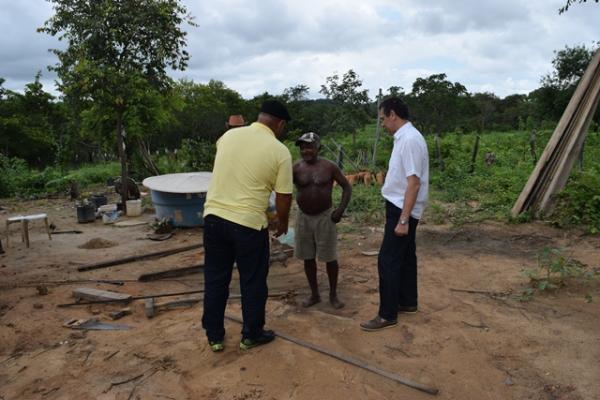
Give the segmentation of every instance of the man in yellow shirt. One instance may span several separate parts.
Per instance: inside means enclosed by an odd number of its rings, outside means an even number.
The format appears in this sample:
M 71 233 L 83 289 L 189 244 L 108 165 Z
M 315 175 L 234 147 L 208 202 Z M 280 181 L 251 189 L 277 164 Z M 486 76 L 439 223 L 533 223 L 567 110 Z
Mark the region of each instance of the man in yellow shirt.
M 276 191 L 277 226 L 275 235 L 280 236 L 288 231 L 288 220 L 293 188 L 291 155 L 286 146 L 277 139 L 283 134 L 286 122 L 291 119 L 286 107 L 278 101 L 268 100 L 263 103 L 257 121 L 249 126 L 228 130 L 217 142 L 217 151 L 211 179 L 204 208 L 204 240 L 205 256 L 204 275 L 205 281 L 203 327 L 206 331 L 210 347 L 214 351 L 222 351 L 225 333 L 224 316 L 234 262 L 238 268 L 242 298 L 243 327 L 240 348 L 247 349 L 272 341 L 275 337 L 274 331 L 264 330 L 265 318 L 265 307 L 268 293 L 267 280 L 269 265 L 269 239 L 266 212 L 271 191 Z

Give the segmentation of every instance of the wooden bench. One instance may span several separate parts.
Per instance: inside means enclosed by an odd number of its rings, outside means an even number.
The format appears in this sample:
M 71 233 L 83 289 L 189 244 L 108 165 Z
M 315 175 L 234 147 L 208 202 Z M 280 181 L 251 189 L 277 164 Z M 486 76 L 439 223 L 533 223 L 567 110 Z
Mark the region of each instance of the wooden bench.
M 6 232 L 7 240 L 6 247 L 9 248 L 9 226 L 14 223 L 21 223 L 21 235 L 22 241 L 26 242 L 26 247 L 29 248 L 29 222 L 36 220 L 44 220 L 45 227 L 50 241 L 51 239 L 51 234 L 49 228 L 48 222 L 48 218 L 46 213 L 39 213 L 41 214 L 25 215 L 21 215 L 8 218 L 6 222 Z

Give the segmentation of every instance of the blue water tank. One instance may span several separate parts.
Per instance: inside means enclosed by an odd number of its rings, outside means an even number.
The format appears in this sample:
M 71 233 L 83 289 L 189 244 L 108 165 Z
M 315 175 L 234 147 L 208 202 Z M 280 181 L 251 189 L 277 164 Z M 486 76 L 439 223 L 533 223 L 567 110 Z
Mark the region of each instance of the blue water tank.
M 193 173 L 186 173 L 170 174 L 151 177 L 144 179 L 143 185 L 149 188 L 151 192 L 151 197 L 156 213 L 156 217 L 160 219 L 165 218 L 169 219 L 175 227 L 190 227 L 203 226 L 203 219 L 204 205 L 206 198 L 206 194 L 212 173 L 208 172 L 195 172 Z

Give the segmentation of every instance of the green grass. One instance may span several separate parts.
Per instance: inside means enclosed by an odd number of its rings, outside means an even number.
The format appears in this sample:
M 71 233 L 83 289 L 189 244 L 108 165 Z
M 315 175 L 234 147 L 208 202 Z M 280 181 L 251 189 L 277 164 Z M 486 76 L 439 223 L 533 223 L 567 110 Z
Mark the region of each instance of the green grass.
M 430 156 L 430 196 L 425 218 L 433 224 L 451 223 L 457 225 L 491 219 L 514 222 L 524 222 L 530 220 L 527 215 L 514 221 L 509 216 L 511 208 L 518 197 L 534 167 L 529 145 L 529 131 L 489 132 L 481 134 L 478 154 L 472 167 L 471 160 L 476 134 L 463 134 L 453 133 L 443 135 L 440 144 L 445 170 L 441 170 L 435 156 L 434 136 L 426 135 Z M 586 141 L 583 160 L 583 171 L 576 165 L 566 188 L 560 196 L 554 222 L 561 225 L 585 225 L 591 234 L 600 231 L 600 132 L 590 132 Z M 391 138 L 383 133 L 378 144 L 377 160 L 373 169 L 369 156 L 366 163 L 359 164 L 372 149 L 375 129 L 373 124 L 358 133 L 354 145 L 350 135 L 323 138 L 323 143 L 341 143 L 348 158 L 359 163 L 358 168 L 349 162 L 345 163 L 344 172 L 348 174 L 360 169 L 367 169 L 375 172 L 386 167 L 392 148 Z M 383 203 L 378 186 L 368 187 L 356 184 L 348 211 L 356 221 L 371 221 L 383 217 Z M 536 154 L 540 156 L 552 132 L 545 131 L 538 134 Z M 487 153 L 493 154 L 494 161 L 489 164 L 485 162 Z M 335 201 L 339 200 L 340 193 L 334 193 Z M 293 145 L 292 154 L 298 154 Z M 333 159 L 324 151 L 325 157 Z

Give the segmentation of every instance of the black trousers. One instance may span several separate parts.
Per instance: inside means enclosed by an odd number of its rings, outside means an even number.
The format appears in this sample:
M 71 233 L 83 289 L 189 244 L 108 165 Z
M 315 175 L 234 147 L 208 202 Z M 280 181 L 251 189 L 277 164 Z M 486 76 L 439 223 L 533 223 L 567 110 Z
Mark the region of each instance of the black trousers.
M 417 268 L 416 245 L 416 230 L 419 220 L 409 217 L 409 227 L 407 236 L 396 236 L 393 231 L 399 220 L 402 210 L 386 200 L 386 220 L 383 240 L 378 257 L 379 289 L 380 297 L 379 316 L 387 320 L 396 320 L 399 306 L 417 306 Z
M 242 311 L 243 319 L 242 338 L 256 339 L 262 334 L 265 322 L 265 307 L 268 294 L 267 279 L 269 268 L 269 239 L 267 229 L 255 230 L 232 222 L 213 215 L 207 215 L 204 221 L 204 242 L 205 254 L 204 277 L 205 281 L 204 304 L 202 323 L 209 341 L 222 341 L 225 335 L 224 316 L 228 296 L 234 261 L 237 266 L 240 278 L 240 284 L 242 299 Z

